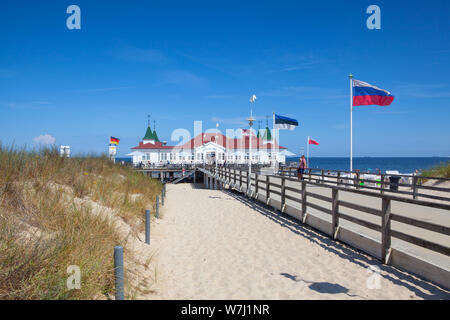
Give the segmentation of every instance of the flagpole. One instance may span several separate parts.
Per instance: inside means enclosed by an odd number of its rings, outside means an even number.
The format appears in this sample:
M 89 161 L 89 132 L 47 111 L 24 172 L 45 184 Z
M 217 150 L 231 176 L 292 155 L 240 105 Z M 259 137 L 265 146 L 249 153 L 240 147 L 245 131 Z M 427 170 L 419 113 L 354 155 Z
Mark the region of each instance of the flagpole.
M 307 168 L 309 168 L 309 142 L 310 138 L 308 135 L 307 148 Z
M 249 123 L 249 153 L 248 151 L 249 157 L 249 167 L 247 186 L 247 193 L 250 197 L 251 195 L 251 189 L 252 161 L 252 129 L 253 121 L 255 120 L 252 115 L 252 112 L 253 104 L 256 98 L 254 94 L 250 100 L 250 105 L 251 109 L 250 118 L 248 119 Z M 244 146 L 245 148 L 245 143 Z
M 352 142 L 352 120 L 353 102 L 353 94 L 352 90 L 353 84 L 353 75 L 351 74 L 349 75 L 350 83 L 350 170 L 352 173 L 353 169 L 353 162 L 352 155 L 353 157 Z
M 274 146 L 275 136 L 275 113 L 273 112 L 272 134 L 271 136 L 272 140 L 272 160 L 274 167 L 275 165 L 275 156 L 274 152 L 275 148 Z

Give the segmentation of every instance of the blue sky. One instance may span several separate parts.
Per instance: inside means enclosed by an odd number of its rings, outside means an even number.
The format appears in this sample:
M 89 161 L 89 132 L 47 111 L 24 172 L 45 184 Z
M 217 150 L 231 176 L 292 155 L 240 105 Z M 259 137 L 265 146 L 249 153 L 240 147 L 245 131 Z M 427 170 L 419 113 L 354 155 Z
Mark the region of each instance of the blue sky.
M 354 156 L 450 156 L 450 1 L 370 1 L 358 0 L 336 1 L 84 1 L 8 1 L 0 5 L 0 140 L 5 144 L 34 146 L 36 136 L 49 135 L 45 141 L 71 145 L 74 153 L 106 152 L 110 134 L 120 138 L 119 155 L 129 153 L 145 133 L 148 113 L 156 123 L 160 139 L 170 141 L 172 130 L 185 127 L 193 133 L 193 120 L 202 120 L 204 129 L 213 128 L 218 121 L 221 129 L 244 127 L 249 111 L 249 98 L 253 93 L 257 96 L 254 113 L 264 126 L 266 117 L 274 112 L 297 119 L 301 125 L 293 131 L 281 131 L 281 143 L 298 155 L 308 135 L 321 144 L 311 148 L 312 156 L 349 156 L 349 72 L 357 78 L 391 91 L 396 98 L 390 107 L 360 106 L 353 114 Z M 366 9 L 371 3 L 381 7 L 381 30 L 368 30 Z M 81 9 L 81 30 L 68 30 L 66 7 L 76 3 Z

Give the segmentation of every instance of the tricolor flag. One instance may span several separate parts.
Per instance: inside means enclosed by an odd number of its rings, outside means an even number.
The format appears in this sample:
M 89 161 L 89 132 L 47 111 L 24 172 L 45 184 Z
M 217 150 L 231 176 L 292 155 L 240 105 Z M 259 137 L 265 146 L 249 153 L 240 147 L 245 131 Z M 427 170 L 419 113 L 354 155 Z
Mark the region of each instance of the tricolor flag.
M 120 140 L 121 139 L 116 138 L 111 136 L 110 139 L 110 145 L 118 145 Z
M 353 106 L 370 105 L 388 106 L 393 102 L 394 98 L 389 91 L 385 90 L 369 84 L 365 82 L 357 80 L 353 80 Z
M 315 145 L 319 145 L 320 144 L 316 141 L 308 137 L 308 143 L 311 144 Z
M 298 126 L 299 125 L 297 120 L 283 116 L 282 116 L 275 114 L 274 115 L 274 128 L 277 129 L 285 129 L 294 130 L 296 126 Z

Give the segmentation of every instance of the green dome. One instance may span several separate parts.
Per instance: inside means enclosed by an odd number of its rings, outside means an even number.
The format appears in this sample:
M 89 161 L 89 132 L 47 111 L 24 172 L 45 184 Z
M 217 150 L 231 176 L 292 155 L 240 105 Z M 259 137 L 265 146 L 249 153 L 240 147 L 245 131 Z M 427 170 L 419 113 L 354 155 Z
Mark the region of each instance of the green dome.
M 267 126 L 266 128 L 263 135 L 262 139 L 265 141 L 271 141 L 272 139 L 271 132 L 269 128 Z
M 154 133 L 152 131 L 150 126 L 148 126 L 146 133 L 143 139 L 144 140 L 156 140 L 155 137 Z

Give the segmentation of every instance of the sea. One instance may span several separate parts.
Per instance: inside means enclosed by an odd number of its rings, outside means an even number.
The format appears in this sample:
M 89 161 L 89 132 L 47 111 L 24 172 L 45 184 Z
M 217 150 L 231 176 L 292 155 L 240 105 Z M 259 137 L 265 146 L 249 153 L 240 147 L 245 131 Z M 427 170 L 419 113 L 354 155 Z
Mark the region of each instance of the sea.
M 450 157 L 353 157 L 353 170 L 357 169 L 364 172 L 371 171 L 378 172 L 379 169 L 383 173 L 387 170 L 399 171 L 399 173 L 407 174 L 416 172 L 415 170 L 421 171 L 429 169 L 441 164 L 450 163 Z M 309 160 L 309 167 L 330 170 L 349 170 L 349 165 L 350 161 L 348 157 L 311 157 Z M 299 163 L 299 158 L 298 157 L 286 158 L 286 162 L 292 162 Z
M 382 173 L 388 170 L 395 170 L 405 174 L 414 173 L 416 170 L 421 171 L 429 169 L 441 164 L 450 163 L 450 157 L 353 157 L 353 168 L 364 172 L 371 171 L 378 172 L 380 169 Z M 311 157 L 309 160 L 310 167 L 314 168 L 330 170 L 349 170 L 349 157 Z M 116 162 L 121 163 L 119 162 L 131 163 L 131 158 L 125 157 L 116 158 Z M 298 163 L 299 159 L 298 157 L 289 157 L 285 159 L 287 163 Z

